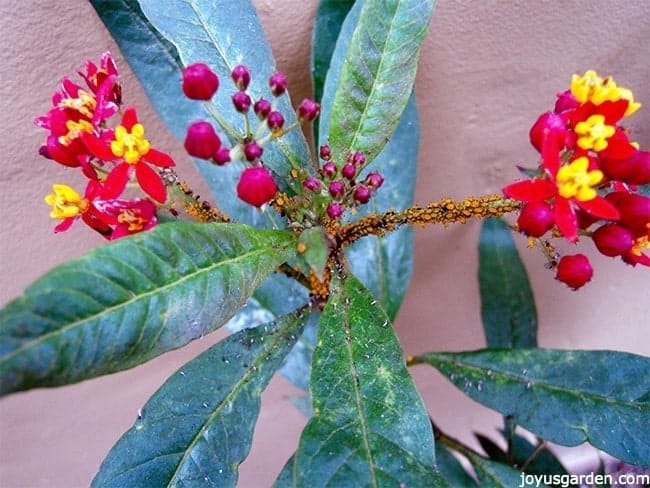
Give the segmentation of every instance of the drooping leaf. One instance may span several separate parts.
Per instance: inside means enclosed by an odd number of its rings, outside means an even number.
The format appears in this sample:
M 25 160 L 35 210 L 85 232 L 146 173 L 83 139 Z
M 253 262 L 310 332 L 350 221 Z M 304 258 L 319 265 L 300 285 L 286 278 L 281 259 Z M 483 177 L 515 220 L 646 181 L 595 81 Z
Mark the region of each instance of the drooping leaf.
M 381 308 L 373 305 L 374 298 L 355 277 L 344 279 L 335 278 L 332 285 L 332 294 L 321 316 L 316 347 L 313 357 L 311 388 L 314 414 L 303 431 L 295 456 L 289 485 L 298 486 L 376 486 L 405 484 L 409 486 L 446 486 L 435 470 L 433 434 L 426 411 L 406 367 L 402 352 L 389 320 Z
M 416 362 L 426 362 L 440 371 L 461 390 L 475 400 L 507 416 L 512 416 L 515 422 L 540 437 L 562 445 L 573 446 L 586 441 L 617 458 L 636 465 L 649 466 L 650 460 L 650 359 L 629 353 L 609 351 L 580 351 L 541 349 L 517 349 L 513 350 L 485 350 L 461 353 L 427 353 L 416 358 Z
M 449 450 L 442 446 L 440 442 L 437 442 L 435 446 L 436 458 L 436 463 L 441 476 L 453 487 L 459 487 L 468 488 L 477 486 L 476 481 L 468 474 L 460 463 Z
M 346 250 L 346 256 L 353 272 L 372 293 L 385 309 L 391 320 L 395 318 L 408 288 L 411 279 L 413 266 L 413 230 L 409 225 L 403 227 L 382 237 L 371 236 L 365 237 L 356 242 Z M 384 178 L 384 183 L 366 206 L 360 207 L 355 219 L 374 213 L 384 212 L 393 209 L 401 210 L 413 205 L 417 168 L 419 129 L 417 110 L 414 95 L 412 95 L 391 140 L 380 153 L 366 168 L 362 176 L 372 171 L 378 171 Z
M 478 274 L 481 299 L 481 314 L 488 347 L 493 348 L 514 348 L 535 347 L 537 343 L 537 316 L 534 298 L 525 268 L 520 258 L 510 231 L 502 219 L 492 218 L 484 221 L 481 230 L 479 245 L 479 270 Z
M 58 386 L 130 368 L 169 350 L 179 347 L 221 326 L 237 312 L 257 287 L 295 250 L 294 236 L 289 232 L 260 230 L 237 224 L 201 224 L 178 222 L 160 225 L 151 231 L 120 240 L 92 251 L 85 256 L 56 268 L 30 286 L 23 296 L 8 304 L 0 313 L 0 372 L 2 393 L 43 386 Z
M 344 19 L 355 2 L 354 0 L 321 0 L 316 13 L 312 37 L 311 67 L 312 79 L 315 100 L 320 101 L 323 95 L 323 88 L 327 72 L 330 66 L 330 62 Z M 318 124 L 313 124 L 314 141 L 319 141 Z
M 517 467 L 525 467 L 525 473 L 542 475 L 540 474 L 561 475 L 568 473 L 557 457 L 545 446 L 540 449 L 539 446 L 533 444 L 521 435 L 515 433 L 512 439 L 512 446 L 511 446 L 513 461 Z
M 93 482 L 94 487 L 155 486 L 234 486 L 237 481 L 239 464 L 245 459 L 250 449 L 254 428 L 260 409 L 260 395 L 300 334 L 303 321 L 301 310 L 272 323 L 240 331 L 212 347 L 179 369 L 165 383 L 146 403 L 133 427 L 126 432 L 108 454 Z
M 174 136 L 180 141 L 184 140 L 187 127 L 192 121 L 209 119 L 210 115 L 202 103 L 186 99 L 181 89 L 181 70 L 188 61 L 180 55 L 177 47 L 166 39 L 149 21 L 142 11 L 137 0 L 90 0 L 104 24 L 115 39 L 123 55 L 133 70 L 146 92 L 151 103 Z M 272 227 L 279 216 L 269 209 L 261 211 L 239 200 L 234 192 L 243 166 L 240 162 L 218 167 L 201 160 L 195 160 L 196 166 L 210 187 L 213 197 L 225 213 L 239 222 L 261 227 Z M 248 1 L 230 2 L 230 8 L 244 16 L 225 20 L 220 16 L 221 22 L 238 29 L 243 21 L 250 20 L 251 29 L 234 33 L 221 30 L 222 34 L 242 41 L 240 49 L 245 45 L 261 47 L 256 52 L 260 60 L 268 58 L 269 62 L 259 66 L 267 70 L 273 69 L 273 62 L 263 36 L 256 37 L 260 29 L 254 10 Z M 284 151 L 290 153 L 296 147 L 296 157 L 306 164 L 307 147 L 297 130 L 280 139 L 285 146 Z M 289 164 L 283 152 L 272 145 L 265 148 L 264 161 L 281 176 Z M 229 73 L 224 75 L 226 68 L 220 64 L 221 87 L 214 100 L 230 109 Z M 260 86 L 266 82 L 267 75 L 255 69 L 252 85 Z M 217 70 L 216 60 L 206 58 L 202 60 Z M 157 9 L 166 9 L 169 3 L 156 1 Z M 225 144 L 233 144 L 223 130 L 221 134 Z M 252 45 L 245 39 L 255 37 L 257 43 Z M 257 67 L 257 58 L 251 61 L 241 60 Z M 240 116 L 230 120 L 233 124 L 244 119 Z M 289 105 L 288 99 L 281 102 L 282 106 Z M 185 33 L 190 36 L 194 31 L 190 30 Z
M 351 150 L 362 151 L 367 154 L 368 160 L 372 160 L 382 149 L 394 132 L 412 91 L 419 53 L 419 47 L 427 31 L 434 4 L 433 0 L 403 0 L 399 1 L 367 0 L 362 3 L 358 19 L 348 44 L 340 70 L 329 121 L 329 139 L 334 160 L 342 162 Z
M 478 481 L 479 487 L 502 488 L 507 488 L 527 486 L 534 486 L 545 487 L 546 485 L 540 483 L 531 485 L 523 473 L 505 464 L 498 462 L 484 459 L 479 456 L 469 454 L 468 458 L 474 468 Z

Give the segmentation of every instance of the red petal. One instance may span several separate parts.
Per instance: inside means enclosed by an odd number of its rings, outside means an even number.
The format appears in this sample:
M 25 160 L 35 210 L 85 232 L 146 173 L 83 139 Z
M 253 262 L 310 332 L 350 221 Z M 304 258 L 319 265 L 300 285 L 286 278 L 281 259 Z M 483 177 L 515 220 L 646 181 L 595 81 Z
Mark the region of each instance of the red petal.
M 93 134 L 85 132 L 82 132 L 80 136 L 86 147 L 91 154 L 101 160 L 110 161 L 117 159 L 115 155 L 111 152 L 110 144 L 106 141 Z
M 602 197 L 598 196 L 590 201 L 579 201 L 577 202 L 580 207 L 588 213 L 597 217 L 608 220 L 617 220 L 620 218 L 620 214 L 617 208 L 608 201 Z
M 621 119 L 624 115 L 627 108 L 629 104 L 629 100 L 621 99 L 617 101 L 606 101 L 597 106 L 597 112 L 605 117 L 605 124 L 609 125 L 613 125 Z
M 167 154 L 152 148 L 147 153 L 144 157 L 145 160 L 157 166 L 162 167 L 171 167 L 175 166 L 174 160 Z
M 576 214 L 570 200 L 563 198 L 557 198 L 554 207 L 554 219 L 559 230 L 564 237 L 571 242 L 576 242 L 578 235 L 578 222 Z
M 54 230 L 56 233 L 65 231 L 70 228 L 70 227 L 73 223 L 75 221 L 75 217 L 64 218 L 57 226 L 55 226 Z
M 110 172 L 105 181 L 102 193 L 102 197 L 106 199 L 110 199 L 118 197 L 124 190 L 129 179 L 130 170 L 131 166 L 125 162 L 119 164 Z
M 130 107 L 126 109 L 122 118 L 121 125 L 126 128 L 128 132 L 131 132 L 133 126 L 138 123 L 138 119 L 136 111 L 134 107 Z
M 525 202 L 545 200 L 556 195 L 557 190 L 555 185 L 551 181 L 538 179 L 531 180 L 525 180 L 513 183 L 501 189 L 506 197 Z
M 159 202 L 164 203 L 166 199 L 166 189 L 159 174 L 145 163 L 141 162 L 135 165 L 136 171 L 136 175 L 138 182 L 143 190 L 154 199 Z
M 560 157 L 560 150 L 563 144 L 558 143 L 557 136 L 549 135 L 543 139 L 541 152 L 542 160 L 542 165 L 554 178 L 561 164 Z
M 600 156 L 610 159 L 616 159 L 618 160 L 631 158 L 637 149 L 629 143 L 629 139 L 623 129 L 618 128 L 613 136 L 607 140 L 608 144 L 607 148 L 600 152 Z

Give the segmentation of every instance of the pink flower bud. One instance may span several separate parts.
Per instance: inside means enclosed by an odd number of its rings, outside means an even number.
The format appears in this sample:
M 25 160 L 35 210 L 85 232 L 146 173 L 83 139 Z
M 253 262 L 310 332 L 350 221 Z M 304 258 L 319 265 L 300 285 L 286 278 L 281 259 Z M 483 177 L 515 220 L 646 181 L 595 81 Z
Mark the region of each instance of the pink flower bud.
M 245 113 L 249 110 L 252 102 L 250 96 L 246 93 L 242 91 L 239 91 L 232 95 L 232 101 L 235 108 L 238 112 Z
M 560 113 L 568 110 L 572 110 L 577 108 L 580 104 L 575 98 L 573 94 L 568 89 L 567 91 L 557 94 L 557 98 L 554 109 L 554 113 Z
M 308 190 L 314 192 L 318 192 L 316 191 L 320 190 L 321 184 L 319 179 L 312 177 L 308 177 L 303 183 L 303 187 Z
M 219 80 L 216 74 L 204 63 L 194 63 L 184 68 L 182 75 L 182 88 L 185 95 L 189 98 L 195 100 L 210 100 L 217 90 L 219 86 Z
M 557 145 L 559 151 L 565 144 L 565 136 L 567 132 L 565 119 L 556 113 L 548 112 L 541 115 L 534 124 L 530 131 L 530 140 L 532 144 L 537 150 L 541 152 L 543 143 L 546 138 L 550 137 L 553 144 Z
M 329 185 L 328 190 L 331 196 L 335 198 L 338 198 L 344 195 L 345 191 L 345 185 L 342 181 L 338 180 L 334 180 L 336 181 L 332 181 Z
M 590 281 L 593 275 L 593 269 L 587 257 L 581 254 L 563 256 L 560 260 L 557 267 L 556 279 L 566 284 L 572 289 L 577 290 L 589 281 Z
M 343 167 L 341 171 L 342 176 L 347 179 L 351 180 L 355 177 L 356 173 L 356 168 L 354 164 L 350 163 L 346 163 Z
M 277 97 L 280 96 L 286 92 L 288 84 L 286 76 L 280 72 L 275 72 L 269 79 L 269 84 L 272 94 Z
M 606 224 L 595 230 L 592 236 L 594 242 L 599 251 L 606 256 L 613 257 L 622 255 L 629 251 L 634 244 L 634 238 L 629 230 L 617 224 Z
M 333 162 L 327 162 L 323 165 L 322 170 L 323 174 L 327 177 L 331 178 L 335 176 L 336 175 L 338 170 L 336 166 Z
M 642 235 L 650 230 L 650 197 L 636 194 L 627 194 L 623 193 L 614 204 L 620 212 L 620 223 L 632 231 L 636 235 Z
M 209 122 L 203 121 L 198 121 L 191 124 L 188 128 L 184 144 L 186 151 L 192 156 L 203 159 L 211 159 L 220 148 L 221 142 L 213 127 Z
M 331 149 L 329 145 L 325 144 L 320 146 L 319 150 L 319 154 L 320 158 L 328 162 L 331 157 Z
M 242 65 L 238 65 L 233 68 L 231 73 L 231 77 L 236 86 L 241 90 L 246 90 L 250 82 L 250 72 L 246 66 Z
M 285 121 L 283 115 L 277 111 L 273 111 L 268 114 L 267 120 L 267 124 L 271 131 L 275 132 L 281 130 L 283 126 Z
M 525 204 L 522 208 L 517 223 L 520 231 L 529 236 L 536 237 L 540 237 L 553 227 L 555 222 L 552 209 L 546 202 L 540 201 L 534 201 Z
M 273 199 L 278 190 L 277 186 L 272 177 L 268 169 L 259 165 L 258 167 L 249 167 L 242 172 L 237 188 L 237 195 L 241 200 L 254 206 L 259 207 Z
M 302 122 L 304 121 L 309 122 L 313 121 L 319 114 L 320 109 L 320 105 L 316 102 L 310 99 L 306 98 L 300 104 L 297 111 L 299 120 Z
M 380 173 L 376 172 L 370 172 L 367 176 L 365 182 L 369 187 L 377 189 L 378 188 L 383 184 L 384 180 L 384 179 Z
M 244 144 L 244 153 L 245 157 L 248 161 L 252 162 L 261 157 L 263 153 L 263 148 L 257 142 L 253 141 Z
M 361 204 L 365 204 L 370 200 L 371 194 L 370 190 L 364 185 L 359 185 L 354 191 L 353 196 L 354 200 Z
M 342 215 L 345 209 L 345 208 L 342 204 L 335 202 L 333 202 L 327 205 L 326 209 L 327 215 L 332 219 L 339 219 Z
M 636 150 L 631 157 L 624 159 L 612 159 L 604 157 L 600 159 L 600 168 L 608 179 L 621 181 L 633 185 L 643 185 L 650 184 L 650 151 L 644 151 Z
M 260 120 L 266 119 L 272 108 L 271 104 L 267 99 L 261 98 L 255 102 L 254 107 L 254 111 Z
M 225 147 L 221 147 L 213 156 L 213 160 L 215 164 L 221 166 L 231 161 L 230 155 L 230 151 L 229 149 Z
M 360 166 L 364 165 L 366 161 L 366 157 L 364 153 L 360 151 L 355 151 L 357 152 L 352 153 L 351 159 L 353 164 Z

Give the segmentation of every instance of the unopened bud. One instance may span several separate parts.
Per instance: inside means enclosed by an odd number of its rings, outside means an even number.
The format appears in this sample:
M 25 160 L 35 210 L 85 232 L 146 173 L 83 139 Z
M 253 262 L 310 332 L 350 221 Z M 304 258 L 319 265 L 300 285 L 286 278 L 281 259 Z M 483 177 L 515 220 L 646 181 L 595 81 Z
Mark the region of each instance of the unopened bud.
M 263 153 L 263 148 L 257 142 L 253 141 L 244 144 L 244 153 L 245 157 L 248 161 L 252 162 L 261 157 Z
M 182 75 L 182 88 L 185 95 L 189 98 L 195 100 L 210 100 L 217 90 L 219 86 L 219 80 L 216 74 L 205 63 L 194 63 L 184 68 Z
M 238 112 L 245 113 L 249 110 L 252 102 L 250 96 L 246 93 L 242 91 L 239 91 L 232 95 L 232 101 L 235 108 Z
M 241 90 L 246 90 L 250 82 L 250 72 L 246 66 L 242 65 L 238 65 L 233 68 L 231 73 L 231 77 L 236 86 Z
M 254 111 L 260 120 L 265 120 L 271 111 L 272 107 L 270 102 L 264 98 L 260 98 L 259 100 L 255 102 L 254 107 Z
M 211 159 L 221 146 L 221 142 L 213 127 L 209 122 L 203 121 L 198 121 L 191 124 L 188 128 L 184 144 L 185 149 L 191 156 L 203 159 Z
M 269 84 L 272 94 L 277 97 L 280 96 L 286 92 L 288 84 L 286 76 L 280 72 L 275 72 L 269 79 Z

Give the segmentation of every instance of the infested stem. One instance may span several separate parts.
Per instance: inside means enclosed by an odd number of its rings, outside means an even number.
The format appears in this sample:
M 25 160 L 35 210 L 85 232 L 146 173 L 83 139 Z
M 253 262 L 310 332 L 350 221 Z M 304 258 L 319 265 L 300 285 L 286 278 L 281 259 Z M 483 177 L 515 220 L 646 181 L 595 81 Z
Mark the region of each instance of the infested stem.
M 430 224 L 439 224 L 464 223 L 470 218 L 485 218 L 501 216 L 519 209 L 521 203 L 504 197 L 498 194 L 494 194 L 476 198 L 472 197 L 459 201 L 448 199 L 443 199 L 438 202 L 432 202 L 424 208 L 416 205 L 402 211 L 390 211 L 380 214 L 373 214 L 354 222 L 341 226 L 334 222 L 328 228 L 331 234 L 335 235 L 342 248 L 364 236 L 373 235 L 382 236 L 389 232 L 395 231 L 399 226 L 406 224 L 424 226 Z

